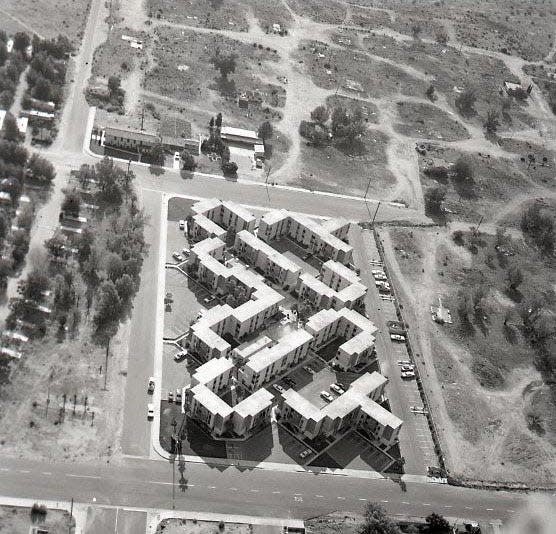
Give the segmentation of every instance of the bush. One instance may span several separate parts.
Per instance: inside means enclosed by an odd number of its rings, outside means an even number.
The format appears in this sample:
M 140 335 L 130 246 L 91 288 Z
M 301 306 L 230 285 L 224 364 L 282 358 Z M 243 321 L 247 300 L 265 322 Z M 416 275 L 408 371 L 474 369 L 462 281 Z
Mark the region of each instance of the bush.
M 222 164 L 222 171 L 223 171 L 225 175 L 229 175 L 232 176 L 237 174 L 238 167 L 236 163 L 234 162 L 228 162 Z

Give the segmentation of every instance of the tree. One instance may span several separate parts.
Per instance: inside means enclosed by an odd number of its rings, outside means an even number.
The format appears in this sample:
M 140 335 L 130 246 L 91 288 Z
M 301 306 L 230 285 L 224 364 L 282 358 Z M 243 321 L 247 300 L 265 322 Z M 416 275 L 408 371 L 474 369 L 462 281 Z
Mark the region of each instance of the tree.
M 216 54 L 212 57 L 210 61 L 215 68 L 219 71 L 222 79 L 227 80 L 228 75 L 235 72 L 236 64 L 236 58 L 235 54 L 221 54 L 219 50 L 217 50 Z
M 426 521 L 429 527 L 429 532 L 441 534 L 445 533 L 449 533 L 450 529 L 450 525 L 448 521 L 444 517 L 434 512 L 426 517 Z
M 216 117 L 215 124 L 216 128 L 219 129 L 221 128 L 222 124 L 222 113 L 219 112 Z
M 19 230 L 15 231 L 12 235 L 12 257 L 16 266 L 21 264 L 25 257 L 29 248 L 29 237 L 28 233 L 24 230 Z
M 222 164 L 222 169 L 225 175 L 230 175 L 232 176 L 236 174 L 238 169 L 238 165 L 234 162 L 228 162 Z
M 456 182 L 463 183 L 473 179 L 473 168 L 470 162 L 464 157 L 460 157 L 454 164 L 452 168 L 453 175 Z
M 29 160 L 27 165 L 28 173 L 33 179 L 43 183 L 51 183 L 54 179 L 56 175 L 54 167 L 48 160 L 34 153 Z
M 445 199 L 446 195 L 446 189 L 442 186 L 438 186 L 432 187 L 426 190 L 424 197 L 426 210 L 429 214 L 438 215 L 442 212 L 442 204 Z
M 6 289 L 9 276 L 11 276 L 12 272 L 12 265 L 10 261 L 4 258 L 0 258 L 0 289 Z
M 359 534 L 401 534 L 401 531 L 395 522 L 388 517 L 382 507 L 374 503 L 369 503 L 366 507 L 364 517 L 364 522 L 359 530 Z
M 8 56 L 7 46 L 5 42 L 0 40 L 0 67 L 4 66 Z
M 436 100 L 435 88 L 434 85 L 431 84 L 426 91 L 426 95 L 429 100 L 434 101 Z
M 231 155 L 229 148 L 226 146 L 224 146 L 221 152 L 221 158 L 222 164 L 225 164 L 229 163 Z
M 117 253 L 109 252 L 106 258 L 106 272 L 108 279 L 115 283 L 122 276 L 124 272 L 124 265 L 122 259 Z
M 273 136 L 273 129 L 272 125 L 269 121 L 265 121 L 259 126 L 258 133 L 258 137 L 262 139 L 264 144 L 266 144 L 266 139 L 271 139 Z
M 452 238 L 454 242 L 455 243 L 459 246 L 463 246 L 465 244 L 463 231 L 459 230 L 457 230 L 452 233 Z
M 63 257 L 65 253 L 64 249 L 66 241 L 61 235 L 56 235 L 51 238 L 45 241 L 44 245 L 48 251 L 51 256 L 57 259 Z
M 4 139 L 14 142 L 18 142 L 21 138 L 21 134 L 17 125 L 17 121 L 9 111 L 5 116 L 3 126 L 3 135 Z
M 0 243 L 5 239 L 7 238 L 11 225 L 10 219 L 6 212 L 4 210 L 0 210 Z
M 321 105 L 315 108 L 311 113 L 311 120 L 322 126 L 329 120 L 330 115 L 327 106 Z
M 445 45 L 448 43 L 448 39 L 449 39 L 447 32 L 441 29 L 437 31 L 435 35 L 435 39 L 438 44 Z
M 44 101 L 49 101 L 53 100 L 53 87 L 51 81 L 41 76 L 39 76 L 33 88 L 32 93 L 33 97 L 39 100 Z
M 459 94 L 455 100 L 455 104 L 458 109 L 462 115 L 470 116 L 475 114 L 474 106 L 476 101 L 476 95 L 474 89 L 468 89 Z
M 18 51 L 24 53 L 26 49 L 31 43 L 30 39 L 27 33 L 23 32 L 18 32 L 14 35 L 13 42 L 14 40 L 13 48 Z
M 419 39 L 422 32 L 422 27 L 417 23 L 415 24 L 413 24 L 411 29 L 413 38 L 416 40 L 418 40 Z
M 115 285 L 110 279 L 102 283 L 99 288 L 95 308 L 95 313 L 93 318 L 93 322 L 96 330 L 101 330 L 106 326 L 114 322 L 118 322 L 120 318 L 121 306 L 121 301 Z
M 18 292 L 22 297 L 22 298 L 31 300 L 35 302 L 39 302 L 43 300 L 43 294 L 49 287 L 49 279 L 46 274 L 42 271 L 35 269 L 28 274 L 26 279 L 20 282 L 18 288 Z
M 507 273 L 506 278 L 508 283 L 508 287 L 511 292 L 515 293 L 520 285 L 521 285 L 524 279 L 522 271 L 516 266 L 511 266 Z
M 538 203 L 533 203 L 523 214 L 521 220 L 521 228 L 524 234 L 531 238 L 537 247 L 539 247 L 544 254 L 548 256 L 552 255 L 554 251 L 556 239 L 554 226 L 555 226 L 554 217 L 549 213 L 544 212 Z
M 487 134 L 491 135 L 495 134 L 497 130 L 500 125 L 498 118 L 498 112 L 490 108 L 487 112 L 487 116 L 483 125 L 484 129 L 486 130 Z
M 65 195 L 61 207 L 63 213 L 73 217 L 78 217 L 80 212 L 81 198 L 78 192 L 74 189 L 65 192 Z
M 331 130 L 334 135 L 341 134 L 343 128 L 349 125 L 349 117 L 345 109 L 341 106 L 337 106 L 332 110 L 331 123 Z
M 150 156 L 154 164 L 159 166 L 163 166 L 165 161 L 165 151 L 164 147 L 161 143 L 157 143 L 151 148 L 150 152 Z
M 129 274 L 125 273 L 118 279 L 117 279 L 115 283 L 118 294 L 122 303 L 122 306 L 127 307 L 131 302 L 131 300 L 136 291 L 136 287 L 134 282 L 132 278 Z
M 182 167 L 184 170 L 191 171 L 195 170 L 196 166 L 196 162 L 194 156 L 187 151 L 185 150 L 181 152 L 180 156 L 182 163 Z
M 119 76 L 117 76 L 113 75 L 108 78 L 108 89 L 110 93 L 111 96 L 119 94 L 121 90 L 121 80 Z

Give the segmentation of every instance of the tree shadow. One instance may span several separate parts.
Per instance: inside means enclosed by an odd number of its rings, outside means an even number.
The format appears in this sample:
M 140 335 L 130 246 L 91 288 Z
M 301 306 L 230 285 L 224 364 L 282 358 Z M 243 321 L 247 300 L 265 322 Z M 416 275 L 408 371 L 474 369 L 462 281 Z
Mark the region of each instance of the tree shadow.
M 181 169 L 180 174 L 181 178 L 184 179 L 193 179 L 194 175 L 194 172 L 189 170 Z
M 507 324 L 503 325 L 503 333 L 506 340 L 510 345 L 514 345 L 518 342 L 518 338 L 517 334 L 515 330 L 511 325 Z
M 235 80 L 232 78 L 224 77 L 220 76 L 214 80 L 215 84 L 210 88 L 217 91 L 224 96 L 233 96 L 236 92 L 236 87 Z
M 149 167 L 149 171 L 152 175 L 156 176 L 160 176 L 164 174 L 165 173 L 165 169 L 162 167 L 157 165 L 151 164 Z

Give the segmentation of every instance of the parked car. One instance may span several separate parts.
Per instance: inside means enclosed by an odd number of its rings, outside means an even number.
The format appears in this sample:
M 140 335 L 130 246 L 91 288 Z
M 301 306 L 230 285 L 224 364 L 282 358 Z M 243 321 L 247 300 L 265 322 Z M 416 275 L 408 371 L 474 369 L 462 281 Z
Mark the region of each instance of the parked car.
M 175 394 L 175 399 L 176 403 L 177 403 L 181 404 L 182 400 L 182 390 L 178 388 L 177 387 Z
M 312 452 L 312 450 L 310 449 L 304 449 L 299 455 L 300 458 L 303 459 L 310 455 Z
M 296 381 L 289 377 L 287 377 L 283 379 L 284 382 L 292 387 L 296 385 Z
M 325 400 L 328 402 L 332 402 L 334 399 L 334 398 L 331 394 L 324 390 L 320 392 L 320 396 Z
M 312 375 L 316 374 L 315 373 L 315 371 L 309 366 L 303 366 L 303 368 L 304 370 Z
M 179 262 L 183 262 L 184 261 L 184 257 L 179 253 L 175 251 L 176 252 L 173 252 L 172 256 L 175 260 Z
M 401 378 L 404 379 L 415 378 L 415 372 L 413 371 L 402 371 L 401 374 Z
M 182 249 L 182 254 L 184 257 L 188 257 L 190 254 L 190 249 L 186 247 Z
M 174 162 L 179 162 L 181 158 L 180 159 L 180 154 L 179 152 L 175 152 L 173 158 Z
M 346 392 L 336 383 L 330 385 L 330 389 L 339 395 L 340 395 Z
M 174 395 L 172 390 L 168 391 L 167 399 L 170 403 L 174 401 Z
M 397 363 L 402 366 L 405 365 L 413 365 L 411 361 L 407 360 L 398 360 Z
M 273 384 L 272 386 L 273 390 L 274 388 L 277 392 L 282 393 L 286 390 L 281 386 L 282 385 L 277 384 Z
M 209 296 L 203 299 L 203 303 L 205 304 L 209 304 L 216 300 L 216 297 L 212 295 Z
M 182 360 L 187 357 L 188 351 L 186 350 L 182 350 L 174 355 L 174 361 L 178 362 Z
M 184 230 L 185 228 L 185 220 L 179 220 L 179 228 L 180 230 Z
M 154 377 L 150 377 L 148 381 L 148 386 L 147 390 L 149 394 L 153 394 L 154 393 L 155 385 L 155 381 Z
M 147 417 L 150 421 L 151 420 L 154 418 L 154 404 L 150 403 L 149 402 L 147 409 Z
M 392 341 L 403 342 L 407 341 L 406 340 L 405 336 L 398 334 L 390 334 L 390 337 Z
M 415 366 L 412 364 L 408 364 L 410 365 L 402 365 L 401 367 L 401 371 L 404 372 L 414 371 Z

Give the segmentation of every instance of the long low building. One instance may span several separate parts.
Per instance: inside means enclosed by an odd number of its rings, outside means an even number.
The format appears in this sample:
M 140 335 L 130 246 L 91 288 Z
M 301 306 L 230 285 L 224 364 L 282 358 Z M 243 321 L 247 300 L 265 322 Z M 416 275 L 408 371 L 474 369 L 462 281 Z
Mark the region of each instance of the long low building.
M 208 198 L 195 203 L 191 209 L 195 214 L 204 216 L 213 222 L 227 230 L 230 229 L 237 233 L 245 229 L 250 232 L 254 232 L 256 223 L 256 217 L 242 206 L 231 201 L 222 201 L 212 198 Z
M 352 383 L 348 390 L 321 409 L 293 389 L 288 389 L 281 394 L 280 413 L 281 421 L 287 423 L 302 436 L 309 439 L 326 438 L 338 438 L 351 429 L 358 428 L 367 434 L 371 439 L 376 440 L 378 446 L 385 450 L 389 448 L 396 443 L 402 424 L 401 420 L 378 403 L 382 397 L 387 380 L 383 375 L 375 372 L 365 374 Z

